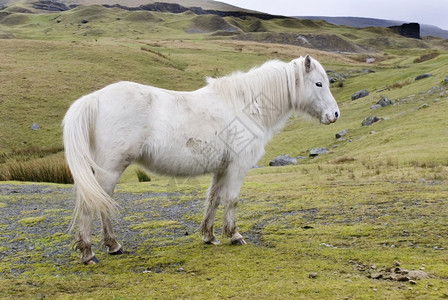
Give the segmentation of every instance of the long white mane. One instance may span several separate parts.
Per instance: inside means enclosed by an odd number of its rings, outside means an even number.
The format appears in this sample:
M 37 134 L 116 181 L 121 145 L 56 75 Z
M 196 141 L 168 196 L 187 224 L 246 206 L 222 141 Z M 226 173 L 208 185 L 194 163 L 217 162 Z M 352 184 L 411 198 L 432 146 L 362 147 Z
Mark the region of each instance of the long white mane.
M 276 60 L 271 60 L 259 67 L 251 69 L 248 73 L 237 72 L 227 76 L 219 78 L 207 78 L 208 87 L 209 87 L 219 94 L 234 107 L 237 112 L 241 112 L 248 113 L 252 116 L 258 118 L 261 123 L 267 127 L 271 127 L 274 122 L 278 121 L 278 117 L 296 106 L 295 102 L 296 96 L 296 71 L 293 63 L 286 63 Z

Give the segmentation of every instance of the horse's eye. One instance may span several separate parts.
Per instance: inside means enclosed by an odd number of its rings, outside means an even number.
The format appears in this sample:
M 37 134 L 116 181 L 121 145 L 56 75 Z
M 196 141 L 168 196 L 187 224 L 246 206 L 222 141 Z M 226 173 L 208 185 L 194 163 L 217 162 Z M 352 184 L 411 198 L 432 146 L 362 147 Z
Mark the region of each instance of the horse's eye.
M 322 82 L 317 82 L 315 83 L 317 87 L 322 87 Z

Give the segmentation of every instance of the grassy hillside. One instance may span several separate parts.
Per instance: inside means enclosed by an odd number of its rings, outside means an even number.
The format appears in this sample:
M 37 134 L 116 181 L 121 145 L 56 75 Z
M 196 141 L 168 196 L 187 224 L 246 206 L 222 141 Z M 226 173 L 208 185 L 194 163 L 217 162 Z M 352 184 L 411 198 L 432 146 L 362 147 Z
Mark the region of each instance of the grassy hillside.
M 245 71 L 270 59 L 289 60 L 308 53 L 323 63 L 330 77 L 338 78 L 331 88 L 343 115 L 334 125 L 326 126 L 298 117 L 289 119 L 285 128 L 269 143 L 257 169 L 250 170 L 243 185 L 237 220 L 240 232 L 248 239 L 248 247 L 231 247 L 224 238 L 218 247 L 202 246 L 198 229 L 202 214 L 201 205 L 210 177 L 172 179 L 151 174 L 151 183 L 138 183 L 134 165 L 127 170 L 117 188 L 121 212 L 116 221 L 119 238 L 128 252 L 122 257 L 108 257 L 99 248 L 99 224 L 95 225 L 95 251 L 103 262 L 89 269 L 78 263 L 78 253 L 69 251 L 73 238 L 66 230 L 71 219 L 72 185 L 36 184 L 12 182 L 0 182 L 0 298 L 139 298 L 143 294 L 150 298 L 292 298 L 317 299 L 344 298 L 446 298 L 446 252 L 448 248 L 446 213 L 448 162 L 448 86 L 444 79 L 448 72 L 447 40 L 437 39 L 415 40 L 402 38 L 384 29 L 355 30 L 318 21 L 283 19 L 265 20 L 195 15 L 191 13 L 176 14 L 108 9 L 101 6 L 83 6 L 61 13 L 26 13 L 27 3 L 0 10 L 0 178 L 11 166 L 35 161 L 40 166 L 63 160 L 60 123 L 70 104 L 81 96 L 119 80 L 129 80 L 174 90 L 193 90 L 203 86 L 205 76 L 221 76 L 237 70 Z M 269 160 L 281 154 L 306 157 L 295 166 L 269 167 Z M 398 263 L 404 271 L 420 270 L 429 276 L 410 282 L 394 273 Z M 313 159 L 308 158 L 309 149 L 326 146 L 330 152 Z M 371 109 L 383 95 L 394 101 L 394 105 Z M 352 101 L 352 93 L 367 88 L 369 96 Z M 381 120 L 367 127 L 360 124 L 368 116 L 377 116 Z M 349 132 L 338 141 L 334 134 L 347 128 Z M 431 77 L 415 81 L 415 76 L 431 72 Z M 222 224 L 220 209 L 216 229 Z M 33 123 L 38 123 L 39 130 L 31 130 Z M 340 51 L 322 51 L 325 46 Z

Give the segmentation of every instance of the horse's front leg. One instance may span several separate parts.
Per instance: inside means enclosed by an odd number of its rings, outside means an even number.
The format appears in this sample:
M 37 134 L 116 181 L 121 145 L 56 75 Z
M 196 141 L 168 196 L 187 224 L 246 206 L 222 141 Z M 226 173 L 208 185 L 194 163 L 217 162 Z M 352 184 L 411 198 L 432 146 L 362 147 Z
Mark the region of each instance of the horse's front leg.
M 110 219 L 106 214 L 102 213 L 101 214 L 101 218 L 103 230 L 103 242 L 102 240 L 103 245 L 107 248 L 109 254 L 114 255 L 124 254 L 123 248 L 122 247 L 116 240 L 114 236 L 112 225 Z
M 232 244 L 239 245 L 245 245 L 246 243 L 242 235 L 237 231 L 236 226 L 236 215 L 235 210 L 238 202 L 238 198 L 233 198 L 231 199 L 227 199 L 225 206 L 224 213 L 223 234 L 229 237 Z
M 216 211 L 220 203 L 220 199 L 221 199 L 220 195 L 219 186 L 216 181 L 216 176 L 214 176 L 211 184 L 209 189 L 207 193 L 205 213 L 200 227 L 203 237 L 203 241 L 208 244 L 213 244 L 215 245 L 220 243 L 216 238 L 214 234 L 213 224 L 214 222 Z
M 201 226 L 201 230 L 203 234 L 203 239 L 205 243 L 215 244 L 219 243 L 215 237 L 213 231 L 213 223 L 215 216 L 216 210 L 221 201 L 224 202 L 225 207 L 223 229 L 223 234 L 229 237 L 232 244 L 244 245 L 246 243 L 240 233 L 236 230 L 235 219 L 235 210 L 242 181 L 245 174 L 238 170 L 232 171 L 228 169 L 219 173 L 214 176 L 208 192 L 206 211 Z

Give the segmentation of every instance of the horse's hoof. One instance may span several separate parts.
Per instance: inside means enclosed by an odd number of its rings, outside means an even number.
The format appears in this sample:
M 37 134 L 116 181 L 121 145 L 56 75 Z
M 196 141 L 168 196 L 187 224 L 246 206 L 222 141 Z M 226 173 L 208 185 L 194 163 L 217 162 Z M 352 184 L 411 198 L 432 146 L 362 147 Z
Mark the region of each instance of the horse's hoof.
M 211 239 L 213 240 L 207 241 L 203 241 L 207 244 L 216 245 L 220 244 L 220 241 L 215 238 Z
M 123 249 L 123 247 L 120 247 L 117 251 L 111 252 L 108 253 L 111 255 L 121 255 L 125 253 Z
M 233 240 L 230 242 L 234 245 L 245 245 L 247 244 L 245 240 L 243 238 L 240 238 L 238 239 Z
M 93 265 L 98 263 L 101 261 L 95 256 L 94 256 L 89 260 L 84 262 L 85 265 Z

